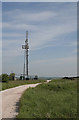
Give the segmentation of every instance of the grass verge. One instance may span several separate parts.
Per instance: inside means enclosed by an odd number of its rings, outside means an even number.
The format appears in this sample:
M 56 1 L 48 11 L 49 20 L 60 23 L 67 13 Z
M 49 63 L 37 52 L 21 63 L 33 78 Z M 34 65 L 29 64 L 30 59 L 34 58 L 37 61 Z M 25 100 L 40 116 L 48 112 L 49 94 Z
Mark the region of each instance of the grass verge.
M 45 83 L 38 86 L 34 88 L 30 88 L 23 93 L 25 94 L 23 94 L 21 99 L 20 102 L 19 114 L 18 114 L 17 118 L 76 118 L 77 114 L 77 81 L 75 80 L 65 80 L 59 79 L 61 80 L 53 80 L 50 82 L 46 84 Z
M 18 86 L 27 84 L 31 84 L 40 83 L 41 82 L 42 83 L 46 81 L 47 80 L 18 80 L 14 81 L 9 81 L 8 83 L 0 83 L 0 87 L 1 85 L 2 84 L 2 90 L 9 89 L 7 88 L 12 88 Z M 0 90 L 1 90 L 1 89 L 0 88 Z

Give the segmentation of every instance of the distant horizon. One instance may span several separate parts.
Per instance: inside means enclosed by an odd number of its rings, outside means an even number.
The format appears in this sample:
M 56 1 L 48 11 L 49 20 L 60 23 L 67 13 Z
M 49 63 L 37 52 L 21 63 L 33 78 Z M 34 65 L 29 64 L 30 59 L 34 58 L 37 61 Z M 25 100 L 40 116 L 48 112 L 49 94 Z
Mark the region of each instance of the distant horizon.
M 78 77 L 78 75 L 74 76 L 40 76 L 36 75 L 40 78 L 57 78 L 70 77 Z M 10 75 L 12 73 L 15 73 L 15 76 L 19 76 L 19 77 L 23 74 L 16 74 L 15 72 L 11 72 L 11 73 L 3 73 L 1 74 L 6 74 Z M 34 75 L 27 75 L 30 76 L 36 76 Z

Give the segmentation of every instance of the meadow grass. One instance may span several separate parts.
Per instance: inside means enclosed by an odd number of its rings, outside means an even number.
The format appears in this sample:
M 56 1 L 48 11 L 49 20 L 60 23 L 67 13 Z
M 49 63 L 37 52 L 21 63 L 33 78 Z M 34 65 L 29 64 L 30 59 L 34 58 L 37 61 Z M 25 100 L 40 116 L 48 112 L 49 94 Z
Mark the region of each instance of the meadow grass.
M 1 85 L 2 84 L 2 90 L 9 89 L 7 88 L 12 88 L 18 86 L 28 84 L 34 84 L 39 82 L 40 83 L 41 82 L 42 83 L 46 81 L 47 80 L 17 80 L 13 81 L 10 81 L 7 83 L 0 83 L 0 87 Z M 0 88 L 0 90 L 1 90 L 1 89 Z
M 19 113 L 17 117 L 18 118 L 76 118 L 77 116 L 77 81 L 75 80 L 65 80 L 59 79 L 61 80 L 52 80 L 51 82 L 42 84 L 37 86 L 38 87 L 32 88 L 30 88 L 24 92 L 21 98 L 20 103 Z

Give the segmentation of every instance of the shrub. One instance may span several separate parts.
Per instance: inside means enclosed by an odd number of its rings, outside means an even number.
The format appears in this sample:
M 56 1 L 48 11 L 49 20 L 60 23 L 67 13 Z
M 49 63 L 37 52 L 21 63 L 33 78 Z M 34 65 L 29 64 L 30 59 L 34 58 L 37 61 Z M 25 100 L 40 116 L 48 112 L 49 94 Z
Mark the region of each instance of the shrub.
M 9 76 L 6 74 L 2 74 L 2 82 L 8 82 L 9 80 Z
M 0 82 L 2 82 L 2 75 L 0 75 Z
M 20 76 L 20 80 L 24 79 L 23 78 L 23 76 Z
M 35 79 L 36 79 L 37 81 L 38 77 L 36 74 L 34 78 Z
M 15 73 L 10 73 L 9 78 L 9 80 L 14 80 L 15 78 Z

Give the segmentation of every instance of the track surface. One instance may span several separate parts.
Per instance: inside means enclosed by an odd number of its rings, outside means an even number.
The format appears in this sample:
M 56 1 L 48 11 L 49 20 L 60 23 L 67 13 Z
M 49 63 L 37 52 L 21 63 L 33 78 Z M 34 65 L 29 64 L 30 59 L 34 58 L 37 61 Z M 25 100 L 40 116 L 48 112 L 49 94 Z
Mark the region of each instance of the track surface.
M 18 87 L 7 89 L 3 91 L 0 92 L 1 95 L 2 93 L 2 118 L 16 118 L 16 115 L 18 115 L 19 101 L 23 92 L 30 87 L 35 87 L 40 84 L 42 83 L 39 83 L 35 84 L 23 85 Z M 47 82 L 45 83 L 47 83 L 51 80 L 47 80 Z M 0 103 L 0 107 L 1 109 L 1 105 Z

